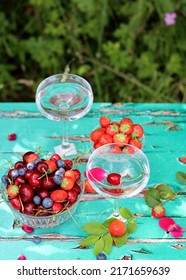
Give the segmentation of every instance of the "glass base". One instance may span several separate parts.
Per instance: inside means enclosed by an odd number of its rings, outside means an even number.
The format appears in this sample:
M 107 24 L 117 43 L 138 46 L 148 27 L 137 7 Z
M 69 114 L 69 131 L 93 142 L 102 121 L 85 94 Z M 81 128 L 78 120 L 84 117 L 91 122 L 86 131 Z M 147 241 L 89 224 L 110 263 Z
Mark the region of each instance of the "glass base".
M 69 148 L 63 148 L 62 145 L 61 145 L 54 147 L 55 154 L 56 153 L 60 155 L 68 156 L 72 155 L 77 154 L 77 151 L 74 144 L 72 143 L 70 143 L 68 147 Z

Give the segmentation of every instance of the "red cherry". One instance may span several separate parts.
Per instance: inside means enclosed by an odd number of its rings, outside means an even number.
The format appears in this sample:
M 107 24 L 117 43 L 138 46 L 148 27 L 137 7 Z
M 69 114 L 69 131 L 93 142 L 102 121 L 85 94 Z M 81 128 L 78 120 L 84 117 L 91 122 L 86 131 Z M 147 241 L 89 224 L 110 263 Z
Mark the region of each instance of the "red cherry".
M 21 210 L 22 206 L 21 205 L 20 199 L 17 197 L 13 198 L 10 200 L 11 205 L 17 210 Z
M 77 169 L 73 169 L 73 173 L 75 174 L 76 181 L 79 181 L 81 177 L 81 174 L 79 170 Z
M 116 173 L 112 173 L 108 175 L 107 178 L 108 183 L 110 183 L 112 185 L 119 185 L 120 183 L 121 175 Z
M 36 165 L 35 170 L 41 173 L 46 173 L 48 169 L 48 166 L 46 162 L 42 161 L 40 163 L 39 161 Z
M 65 170 L 69 170 L 72 169 L 73 163 L 71 160 L 67 159 L 64 160 L 65 164 Z
M 28 151 L 30 152 L 26 152 L 23 156 L 23 161 L 27 163 L 32 162 L 37 159 L 39 158 L 38 154 L 37 154 L 32 151 Z
M 17 186 L 21 186 L 20 185 L 26 184 L 26 179 L 24 177 L 20 176 L 19 176 L 14 180 L 14 184 Z
M 34 192 L 33 187 L 27 184 L 23 184 L 19 189 L 19 193 L 22 201 L 25 202 L 31 202 L 33 198 L 34 194 Z
M 30 177 L 30 176 L 36 172 L 33 170 L 28 170 L 29 171 L 26 171 L 24 176 L 28 181 Z
M 25 163 L 22 161 L 17 161 L 14 166 L 15 169 L 18 169 L 26 167 Z
M 34 207 L 35 209 L 35 204 L 32 202 L 28 202 L 30 203 L 26 203 L 24 204 L 24 208 L 23 213 L 29 215 L 34 215 L 35 214 Z
M 42 187 L 48 190 L 50 190 L 54 189 L 56 185 L 53 180 L 53 175 L 49 175 L 49 176 L 42 178 L 41 183 Z
M 49 191 L 45 189 L 42 189 L 38 190 L 38 191 L 37 195 L 42 199 L 47 198 L 45 197 L 49 197 Z
M 38 179 L 42 176 L 41 175 L 39 172 L 35 171 L 30 175 L 30 176 L 28 180 L 29 184 L 33 187 L 38 188 L 40 187 L 40 179 Z
M 75 182 L 73 188 L 72 189 L 76 191 L 78 195 L 80 194 L 81 190 L 80 186 Z
M 50 158 L 50 160 L 55 161 L 55 162 L 60 159 L 62 158 L 57 154 L 53 154 Z
M 64 205 L 58 202 L 54 202 L 52 206 L 52 212 L 54 213 L 58 213 L 62 211 L 64 207 Z
M 76 199 L 77 201 L 78 196 L 77 192 L 75 190 L 71 189 L 72 190 L 67 191 L 67 196 L 68 194 L 67 199 L 70 203 L 71 204 L 75 203 Z
M 36 209 L 36 215 L 39 216 L 47 216 L 49 214 L 47 209 L 42 206 L 43 205 L 38 205 Z

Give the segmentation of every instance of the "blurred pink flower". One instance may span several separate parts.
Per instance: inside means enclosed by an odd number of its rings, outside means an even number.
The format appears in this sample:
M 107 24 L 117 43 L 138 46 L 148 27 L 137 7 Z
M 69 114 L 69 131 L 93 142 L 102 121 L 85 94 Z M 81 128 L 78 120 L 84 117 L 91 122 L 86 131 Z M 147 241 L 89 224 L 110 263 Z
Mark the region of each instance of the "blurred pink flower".
M 176 22 L 176 17 L 177 17 L 176 13 L 165 13 L 164 17 L 164 21 L 167 26 L 170 26 L 175 24 Z
M 185 229 L 181 227 L 177 224 L 175 222 L 172 218 L 168 217 L 164 217 L 159 220 L 159 225 L 162 229 L 167 231 L 167 233 L 168 233 L 172 236 L 176 238 L 182 237 L 183 235 L 183 231 L 184 233 Z

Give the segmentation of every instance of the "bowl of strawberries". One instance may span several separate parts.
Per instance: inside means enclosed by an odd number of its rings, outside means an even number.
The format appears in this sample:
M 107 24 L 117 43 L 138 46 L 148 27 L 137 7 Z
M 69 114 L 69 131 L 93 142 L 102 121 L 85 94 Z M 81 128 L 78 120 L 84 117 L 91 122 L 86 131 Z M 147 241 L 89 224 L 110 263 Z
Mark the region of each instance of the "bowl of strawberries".
M 74 214 L 76 210 L 84 191 L 84 186 L 81 179 L 81 172 L 77 169 L 73 168 L 73 162 L 69 159 L 63 159 L 57 154 L 48 154 L 43 157 L 43 153 L 28 151 L 22 155 L 20 160 L 16 161 L 1 178 L 1 192 L 4 200 L 12 211 L 17 221 L 21 224 L 27 225 L 33 228 L 47 228 L 56 226 L 65 222 Z
M 107 116 L 101 116 L 99 120 L 99 125 L 92 131 L 90 135 L 90 139 L 94 149 L 96 149 L 104 145 L 108 144 L 115 143 L 118 150 L 123 147 L 127 144 L 132 145 L 138 148 L 138 149 L 142 149 L 144 145 L 144 130 L 141 124 L 135 123 L 134 123 L 132 119 L 127 117 L 122 118 L 118 121 L 113 121 Z

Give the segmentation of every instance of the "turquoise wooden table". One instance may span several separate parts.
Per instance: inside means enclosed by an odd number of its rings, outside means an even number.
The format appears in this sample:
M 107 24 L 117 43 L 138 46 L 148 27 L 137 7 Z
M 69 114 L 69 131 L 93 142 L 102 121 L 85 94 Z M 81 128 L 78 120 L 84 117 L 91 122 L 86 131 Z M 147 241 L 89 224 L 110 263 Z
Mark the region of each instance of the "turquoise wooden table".
M 153 187 L 159 183 L 166 183 L 177 192 L 184 186 L 177 181 L 175 174 L 179 171 L 186 172 L 186 165 L 179 159 L 186 157 L 186 104 L 124 104 L 94 103 L 90 112 L 81 119 L 70 123 L 69 128 L 70 140 L 76 144 L 80 152 L 90 152 L 91 147 L 89 141 L 90 133 L 98 123 L 100 116 L 107 115 L 116 121 L 125 116 L 132 118 L 133 122 L 142 124 L 145 131 L 145 142 L 144 151 L 149 160 L 151 171 L 150 181 L 145 189 Z M 51 229 L 36 229 L 32 234 L 27 234 L 19 227 L 15 227 L 14 218 L 8 207 L 0 197 L 0 260 L 16 260 L 22 253 L 30 260 L 96 260 L 92 248 L 81 247 L 78 242 L 85 237 L 86 233 L 71 219 L 64 224 Z M 60 123 L 46 119 L 39 112 L 34 103 L 0 103 L 0 159 L 1 163 L 0 173 L 1 177 L 5 171 L 2 166 L 5 158 L 14 162 L 20 154 L 30 150 L 36 150 L 39 145 L 43 150 L 53 152 L 53 147 L 61 143 L 61 130 Z M 111 252 L 107 257 L 108 260 L 130 259 L 135 260 L 186 260 L 186 232 L 183 233 L 183 237 L 175 238 L 169 235 L 158 226 L 158 219 L 152 217 L 150 208 L 146 204 L 143 193 L 133 197 L 119 201 L 120 206 L 129 208 L 136 218 L 137 229 L 128 240 L 126 244 L 118 248 L 113 246 Z M 74 216 L 74 218 L 79 225 L 94 221 L 99 217 L 100 223 L 106 219 L 104 210 L 114 205 L 114 201 L 110 199 L 105 200 L 97 194 L 85 193 Z M 172 217 L 181 227 L 186 228 L 186 199 L 184 191 L 179 194 L 175 200 L 170 200 L 165 203 L 166 215 Z M 17 139 L 13 141 L 8 141 L 7 136 L 13 133 L 17 134 Z M 38 245 L 32 241 L 34 236 L 41 236 L 41 241 Z M 81 162 L 81 171 L 85 169 L 86 162 Z

